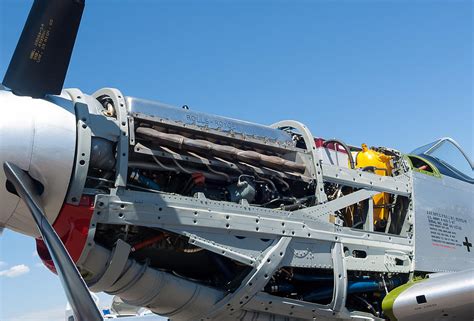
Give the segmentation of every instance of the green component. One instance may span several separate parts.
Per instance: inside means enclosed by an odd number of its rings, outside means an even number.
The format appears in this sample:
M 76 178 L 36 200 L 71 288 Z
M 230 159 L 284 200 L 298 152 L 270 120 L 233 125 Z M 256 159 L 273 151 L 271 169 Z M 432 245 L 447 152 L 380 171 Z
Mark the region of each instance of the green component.
M 382 302 L 382 311 L 383 309 L 385 315 L 389 318 L 390 321 L 397 321 L 397 320 L 393 312 L 393 306 L 396 300 L 400 294 L 417 283 L 421 282 L 426 279 L 415 279 L 413 280 L 408 282 L 394 289 L 388 293 L 385 297 Z
M 426 159 L 417 155 L 414 155 L 410 154 L 408 155 L 404 155 L 405 158 L 409 163 L 413 171 L 419 172 L 423 174 L 428 175 L 435 177 L 442 178 L 441 174 L 436 166 Z M 422 161 L 428 165 L 433 170 L 432 172 L 420 169 L 415 167 L 411 158 L 414 158 Z

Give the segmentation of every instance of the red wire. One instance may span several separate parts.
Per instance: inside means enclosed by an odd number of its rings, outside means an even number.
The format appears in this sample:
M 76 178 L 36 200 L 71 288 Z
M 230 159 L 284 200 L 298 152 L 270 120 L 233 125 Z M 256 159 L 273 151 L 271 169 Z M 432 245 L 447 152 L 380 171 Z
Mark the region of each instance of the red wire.
M 145 240 L 134 245 L 131 249 L 132 252 L 142 249 L 151 245 L 157 242 L 162 240 L 165 236 L 165 234 L 160 234 L 160 235 L 152 237 L 152 238 Z

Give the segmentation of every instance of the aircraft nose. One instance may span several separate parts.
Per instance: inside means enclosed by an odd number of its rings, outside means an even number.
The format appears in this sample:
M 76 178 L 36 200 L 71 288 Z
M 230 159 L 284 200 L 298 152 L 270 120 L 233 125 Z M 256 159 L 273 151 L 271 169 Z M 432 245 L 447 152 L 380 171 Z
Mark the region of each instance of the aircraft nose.
M 8 91 L 0 90 L 0 227 L 6 227 L 31 236 L 38 236 L 38 231 L 28 210 L 19 197 L 9 191 L 3 167 L 4 162 L 9 161 L 28 172 L 30 176 L 42 185 L 41 201 L 48 220 L 53 223 L 63 204 L 67 192 L 73 166 L 75 154 L 76 132 L 76 120 L 71 101 L 61 97 L 50 97 L 48 100 L 17 96 Z

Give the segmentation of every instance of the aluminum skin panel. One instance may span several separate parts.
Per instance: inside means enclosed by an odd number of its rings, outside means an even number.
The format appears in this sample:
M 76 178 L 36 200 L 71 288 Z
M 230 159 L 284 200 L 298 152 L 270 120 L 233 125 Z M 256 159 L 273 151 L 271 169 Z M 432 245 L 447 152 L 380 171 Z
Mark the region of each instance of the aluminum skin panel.
M 443 274 L 439 276 L 434 276 L 420 282 L 415 283 L 402 292 L 395 298 L 393 303 L 392 312 L 397 321 L 403 321 L 433 320 L 440 321 L 469 321 L 473 320 L 474 306 L 474 269 L 459 272 Z
M 176 107 L 158 102 L 132 97 L 126 97 L 127 105 L 130 114 L 138 113 L 175 122 L 181 124 L 181 126 L 186 125 L 196 126 L 203 129 L 209 129 L 231 134 L 238 134 L 259 139 L 264 139 L 272 142 L 276 142 L 283 145 L 293 146 L 292 137 L 288 133 L 262 125 L 204 113 Z
M 440 178 L 434 177 L 420 173 L 413 172 L 415 208 L 415 270 L 430 272 L 439 272 L 460 271 L 474 264 L 474 249 L 472 245 L 474 241 L 474 235 L 472 227 L 474 213 L 473 209 L 474 185 L 463 182 L 459 180 L 444 176 Z

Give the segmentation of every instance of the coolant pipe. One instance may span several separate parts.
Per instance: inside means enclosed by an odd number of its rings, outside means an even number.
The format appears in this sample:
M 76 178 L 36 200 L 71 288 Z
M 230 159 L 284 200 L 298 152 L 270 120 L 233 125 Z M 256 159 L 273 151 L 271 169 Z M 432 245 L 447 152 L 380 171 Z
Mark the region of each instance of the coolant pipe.
M 115 248 L 111 250 L 96 244 L 92 247 L 80 265 L 83 270 L 89 272 L 88 285 L 96 292 L 102 291 L 110 294 L 119 296 L 124 302 L 135 306 L 146 307 L 156 314 L 167 317 L 175 321 L 200 320 L 202 315 L 206 315 L 225 295 L 224 291 L 184 279 L 152 267 L 147 264 L 142 264 L 128 257 L 127 244 L 119 239 Z
M 149 189 L 152 189 L 158 191 L 160 190 L 160 186 L 151 179 L 147 177 L 142 175 L 136 171 L 133 171 L 130 176 L 131 179 L 137 182 L 141 185 Z
M 376 291 L 380 290 L 384 287 L 383 286 L 380 282 L 374 280 L 371 280 L 367 281 L 361 281 L 349 282 L 348 287 L 348 292 L 349 294 L 354 293 L 359 293 Z
M 348 294 L 360 293 L 371 292 L 381 291 L 384 287 L 382 282 L 374 280 L 370 280 L 364 281 L 358 280 L 356 281 L 349 281 L 347 291 Z M 330 298 L 333 292 L 333 287 L 325 287 L 314 291 L 307 294 L 303 297 L 305 301 L 317 301 Z M 400 278 L 395 278 L 390 281 L 390 286 L 395 287 L 402 283 Z

